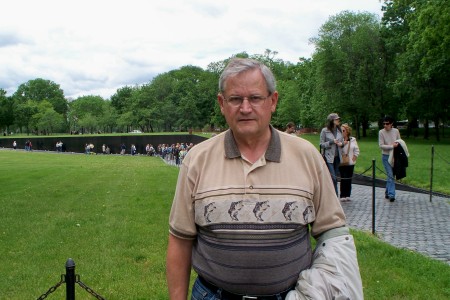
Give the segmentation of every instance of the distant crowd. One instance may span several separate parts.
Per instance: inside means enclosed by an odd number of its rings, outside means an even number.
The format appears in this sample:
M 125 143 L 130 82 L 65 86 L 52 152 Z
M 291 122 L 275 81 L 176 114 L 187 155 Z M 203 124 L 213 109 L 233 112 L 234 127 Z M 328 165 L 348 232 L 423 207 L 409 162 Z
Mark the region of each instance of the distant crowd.
M 152 156 L 158 156 L 165 160 L 168 164 L 175 165 L 181 165 L 183 159 L 188 152 L 194 145 L 193 143 L 177 143 L 175 144 L 159 144 L 156 148 L 151 144 L 147 144 L 145 148 L 145 153 L 142 153 L 142 155 Z M 85 144 L 85 154 L 96 154 L 94 151 L 95 146 L 91 143 L 92 144 Z M 130 148 L 128 153 L 132 155 L 141 155 L 137 150 L 136 145 L 132 144 Z M 101 148 L 102 150 L 102 154 L 111 154 L 111 151 L 108 145 L 103 144 Z M 127 155 L 127 147 L 123 142 L 120 147 L 120 155 Z
M 123 142 L 120 146 L 120 155 L 125 155 L 128 153 L 132 155 L 137 155 L 158 156 L 165 160 L 167 164 L 180 166 L 184 158 L 188 152 L 194 145 L 193 143 L 159 144 L 155 147 L 151 144 L 146 144 L 144 153 L 138 153 L 136 145 L 133 143 L 127 152 L 127 147 Z M 88 155 L 97 154 L 95 150 L 95 145 L 91 143 L 86 143 L 84 146 L 84 153 Z M 55 152 L 65 152 L 65 147 L 62 141 L 58 141 L 55 146 Z M 101 154 L 112 154 L 111 150 L 109 146 L 104 143 L 101 147 Z M 25 143 L 25 151 L 32 151 L 32 143 L 29 139 Z M 17 149 L 17 142 L 13 140 L 13 149 Z

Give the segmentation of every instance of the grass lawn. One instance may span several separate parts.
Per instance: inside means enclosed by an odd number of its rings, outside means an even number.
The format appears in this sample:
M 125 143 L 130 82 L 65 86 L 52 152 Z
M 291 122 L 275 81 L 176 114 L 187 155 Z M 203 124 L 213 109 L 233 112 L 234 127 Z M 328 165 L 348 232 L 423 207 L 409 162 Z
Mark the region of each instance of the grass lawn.
M 136 156 L 73 155 L 38 152 L 0 150 L 0 299 L 36 299 L 59 281 L 67 259 L 72 258 L 76 264 L 76 271 L 82 282 L 107 299 L 168 299 L 165 278 L 165 259 L 168 231 L 168 217 L 179 168 L 164 164 L 159 158 Z M 395 248 L 364 232 L 354 231 L 366 299 L 450 299 L 450 266 L 413 252 Z M 48 299 L 65 299 L 65 285 L 61 285 Z M 77 299 L 94 299 L 91 295 L 76 285 Z

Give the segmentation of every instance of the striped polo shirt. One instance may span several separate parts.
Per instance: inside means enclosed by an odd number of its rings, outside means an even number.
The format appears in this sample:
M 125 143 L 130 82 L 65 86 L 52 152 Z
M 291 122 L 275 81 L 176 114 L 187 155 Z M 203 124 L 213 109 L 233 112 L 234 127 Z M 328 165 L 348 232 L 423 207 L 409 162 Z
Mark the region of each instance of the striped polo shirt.
M 169 220 L 170 233 L 179 238 L 195 240 L 193 248 L 192 261 L 194 270 L 207 281 L 230 292 L 238 294 L 263 295 L 275 294 L 295 285 L 300 272 L 310 266 L 312 256 L 310 242 L 309 226 L 314 237 L 327 230 L 345 225 L 345 215 L 336 196 L 330 175 L 322 157 L 314 146 L 304 139 L 284 133 L 270 127 L 272 132 L 270 142 L 264 156 L 253 164 L 242 158 L 234 139 L 232 131 L 227 131 L 199 144 L 192 148 L 183 161 L 180 171 L 175 195 Z

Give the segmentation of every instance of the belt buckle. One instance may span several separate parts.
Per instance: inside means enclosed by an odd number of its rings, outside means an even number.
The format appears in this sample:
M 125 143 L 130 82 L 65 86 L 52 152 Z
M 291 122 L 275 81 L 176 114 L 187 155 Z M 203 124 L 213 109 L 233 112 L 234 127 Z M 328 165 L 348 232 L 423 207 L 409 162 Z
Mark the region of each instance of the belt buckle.
M 249 299 L 249 300 L 254 299 L 252 300 L 257 299 L 258 299 L 258 297 L 252 296 L 242 296 L 242 300 L 246 300 Z

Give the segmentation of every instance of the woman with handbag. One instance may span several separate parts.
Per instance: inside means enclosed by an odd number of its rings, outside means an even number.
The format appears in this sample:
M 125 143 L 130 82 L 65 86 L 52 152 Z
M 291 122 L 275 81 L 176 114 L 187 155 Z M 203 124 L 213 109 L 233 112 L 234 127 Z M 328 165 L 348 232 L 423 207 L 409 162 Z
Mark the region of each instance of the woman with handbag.
M 350 201 L 352 179 L 357 158 L 359 155 L 359 148 L 357 142 L 355 138 L 351 136 L 352 131 L 351 127 L 347 124 L 343 124 L 341 127 L 342 132 L 344 141 L 344 145 L 342 149 L 342 157 L 341 162 L 339 166 L 339 170 L 341 179 L 340 184 L 340 201 L 343 202 Z
M 327 126 L 323 128 L 320 134 L 320 146 L 322 154 L 326 162 L 328 168 L 335 188 L 336 196 L 338 196 L 337 177 L 338 169 L 341 159 L 341 150 L 344 145 L 343 138 L 340 126 L 340 116 L 336 113 L 332 113 L 328 115 L 327 120 L 328 121 Z

